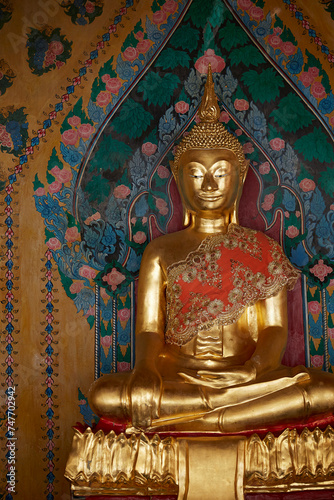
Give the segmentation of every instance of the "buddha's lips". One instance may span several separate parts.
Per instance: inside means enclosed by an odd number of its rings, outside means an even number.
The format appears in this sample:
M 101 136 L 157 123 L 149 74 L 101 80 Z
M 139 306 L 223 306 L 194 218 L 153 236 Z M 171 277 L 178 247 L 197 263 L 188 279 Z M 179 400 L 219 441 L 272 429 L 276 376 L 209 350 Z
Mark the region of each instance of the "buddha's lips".
M 219 200 L 223 198 L 223 195 L 221 194 L 218 194 L 214 195 L 198 195 L 196 196 L 199 200 L 204 201 L 215 201 Z

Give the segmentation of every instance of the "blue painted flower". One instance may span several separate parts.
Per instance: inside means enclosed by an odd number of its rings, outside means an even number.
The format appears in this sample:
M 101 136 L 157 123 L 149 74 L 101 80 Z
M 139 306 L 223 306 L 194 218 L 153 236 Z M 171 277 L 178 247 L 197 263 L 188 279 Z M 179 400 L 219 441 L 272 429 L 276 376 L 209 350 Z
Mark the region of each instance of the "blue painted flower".
M 74 302 L 77 308 L 78 312 L 82 310 L 83 310 L 84 314 L 86 314 L 89 308 L 94 305 L 95 301 L 95 296 L 94 291 L 90 288 L 86 288 L 86 287 L 79 291 L 79 292 L 74 299 Z
M 334 293 L 332 293 L 332 294 L 329 298 L 327 302 L 327 309 L 329 314 L 334 314 Z
M 186 80 L 184 85 L 185 87 L 186 92 L 191 96 L 193 96 L 197 95 L 200 89 L 201 84 L 201 80 L 200 78 L 197 74 L 194 69 L 191 69 L 188 79 Z
M 310 205 L 310 209 L 312 214 L 313 214 L 318 218 L 320 218 L 323 214 L 325 210 L 326 206 L 325 202 L 319 188 L 315 188 Z
M 6 124 L 6 131 L 11 134 L 11 133 L 15 132 L 19 132 L 20 128 L 20 126 L 19 122 L 12 120 Z
M 41 37 L 38 37 L 35 41 L 35 47 L 36 51 L 41 52 L 45 52 L 48 48 L 48 43 L 46 39 Z
M 130 62 L 126 60 L 124 61 L 122 57 L 120 53 L 117 59 L 117 72 L 119 77 L 123 80 L 131 80 L 134 74 L 134 71 L 132 67 Z
M 263 130 L 264 134 L 265 133 L 266 129 L 266 119 L 264 115 L 255 105 L 251 103 L 251 108 L 252 108 L 249 112 L 247 119 L 247 121 L 250 127 L 256 130 Z
M 327 114 L 331 113 L 334 109 L 334 97 L 332 92 L 328 97 L 321 100 L 319 104 L 319 109 L 322 113 Z
M 101 238 L 101 233 L 102 231 L 98 224 L 93 223 L 89 226 L 84 226 L 83 242 L 84 242 L 87 247 L 95 249 L 97 245 Z
M 141 260 L 141 256 L 136 254 L 132 248 L 130 254 L 130 255 L 126 265 L 126 268 L 129 272 L 136 273 L 139 271 Z
M 81 16 L 76 19 L 76 24 L 81 25 L 86 25 L 87 23 L 87 19 L 86 21 L 85 17 Z
M 330 232 L 330 227 L 327 221 L 325 216 L 323 216 L 318 224 L 317 223 L 316 230 L 316 234 L 319 238 L 326 239 L 327 239 Z
M 135 212 L 135 215 L 138 217 L 143 217 L 147 215 L 149 209 L 146 196 L 144 195 L 142 195 L 136 203 L 134 208 Z
M 292 74 L 297 74 L 301 72 L 304 63 L 302 51 L 299 47 L 295 55 L 291 56 L 288 58 L 288 62 L 286 66 L 287 70 Z
M 117 335 L 117 340 L 120 345 L 127 345 L 130 341 L 130 332 L 128 328 L 126 328 L 126 330 L 121 333 Z
M 114 253 L 115 251 L 116 236 L 115 232 L 113 228 L 110 224 L 107 224 L 101 241 L 104 246 L 105 244 L 105 246 L 110 254 Z
M 322 323 L 321 321 L 317 321 L 317 323 L 315 323 L 313 318 L 310 314 L 309 318 L 310 334 L 311 337 L 318 339 L 322 337 Z

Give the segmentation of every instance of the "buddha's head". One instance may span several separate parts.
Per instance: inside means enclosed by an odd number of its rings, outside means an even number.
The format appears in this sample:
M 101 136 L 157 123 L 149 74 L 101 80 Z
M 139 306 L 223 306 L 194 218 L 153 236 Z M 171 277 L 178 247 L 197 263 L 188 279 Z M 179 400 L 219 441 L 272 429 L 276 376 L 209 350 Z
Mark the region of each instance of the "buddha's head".
M 243 185 L 247 171 L 248 162 L 245 158 L 241 144 L 235 137 L 226 130 L 223 124 L 219 122 L 220 110 L 214 88 L 210 65 L 207 80 L 202 101 L 198 113 L 200 122 L 194 126 L 187 136 L 183 138 L 176 150 L 174 160 L 171 165 L 183 202 L 185 213 L 185 223 L 188 223 L 190 214 L 213 217 L 219 217 L 224 213 L 228 215 L 230 222 L 237 222 L 237 211 Z

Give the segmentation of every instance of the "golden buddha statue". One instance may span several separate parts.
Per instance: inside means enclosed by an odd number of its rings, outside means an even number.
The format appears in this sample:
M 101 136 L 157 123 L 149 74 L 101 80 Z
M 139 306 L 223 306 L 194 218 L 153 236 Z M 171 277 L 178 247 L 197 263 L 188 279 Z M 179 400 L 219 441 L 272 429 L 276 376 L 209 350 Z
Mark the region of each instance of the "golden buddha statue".
M 220 112 L 209 67 L 205 93 L 198 113 L 200 121 L 181 142 L 177 149 L 172 167 L 184 207 L 186 226 L 182 231 L 162 236 L 151 242 L 145 250 L 140 269 L 136 326 L 136 362 L 133 372 L 106 375 L 96 381 L 91 386 L 89 399 L 92 409 L 99 415 L 128 423 L 129 429 L 168 431 L 236 432 L 307 421 L 312 416 L 326 417 L 333 414 L 334 400 L 334 375 L 303 367 L 289 368 L 281 364 L 288 334 L 287 313 L 287 289 L 293 287 L 298 275 L 277 243 L 260 232 L 239 226 L 237 216 L 238 206 L 248 166 L 240 143 L 218 120 Z

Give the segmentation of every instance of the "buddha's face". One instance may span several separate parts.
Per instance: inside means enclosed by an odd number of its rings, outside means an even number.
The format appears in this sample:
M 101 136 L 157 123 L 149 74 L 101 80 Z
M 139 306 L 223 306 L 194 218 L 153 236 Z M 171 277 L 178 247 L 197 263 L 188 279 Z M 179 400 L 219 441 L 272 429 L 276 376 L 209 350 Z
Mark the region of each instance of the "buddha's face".
M 204 217 L 219 217 L 223 214 L 232 210 L 242 184 L 240 176 L 239 166 L 235 166 L 235 158 L 222 149 L 207 149 L 199 150 L 191 149 L 182 154 L 179 164 L 179 186 L 186 208 L 192 213 Z

